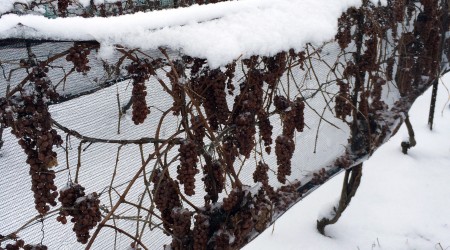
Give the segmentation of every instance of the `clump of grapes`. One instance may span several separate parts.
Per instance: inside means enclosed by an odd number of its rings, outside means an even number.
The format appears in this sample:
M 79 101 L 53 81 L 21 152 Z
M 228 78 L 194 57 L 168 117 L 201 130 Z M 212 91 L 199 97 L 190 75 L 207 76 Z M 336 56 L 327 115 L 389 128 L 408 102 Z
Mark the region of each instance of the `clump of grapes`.
M 184 190 L 185 194 L 190 196 L 195 194 L 195 176 L 199 171 L 197 168 L 197 162 L 199 161 L 198 156 L 197 150 L 197 146 L 193 140 L 187 140 L 181 144 L 179 149 L 180 155 L 180 165 L 177 169 L 177 174 L 178 172 L 177 178 L 180 182 L 180 183 L 184 185 Z
M 48 71 L 48 67 L 35 62 L 35 66 L 27 65 L 30 67 L 29 82 L 24 85 L 19 93 L 15 94 L 8 100 L 4 99 L 0 107 L 0 121 L 4 126 L 12 128 L 11 132 L 18 138 L 18 142 L 28 157 L 26 161 L 30 166 L 30 173 L 32 181 L 32 187 L 31 189 L 34 193 L 35 203 L 35 207 L 39 214 L 45 214 L 50 210 L 50 206 L 56 206 L 57 188 L 54 184 L 55 173 L 51 168 L 57 165 L 57 153 L 53 151 L 53 146 L 58 146 L 62 144 L 62 139 L 52 127 L 52 119 L 48 107 L 48 102 L 57 100 L 59 96 L 55 91 L 47 75 Z
M 150 78 L 150 75 L 153 71 L 152 67 L 148 60 L 139 60 L 131 63 L 127 68 L 128 72 L 131 76 L 133 80 L 132 99 L 132 118 L 133 122 L 137 125 L 143 123 L 147 117 L 150 111 L 147 105 L 146 99 L 146 95 L 147 95 L 145 82 Z
M 193 248 L 197 250 L 206 250 L 207 248 L 209 228 L 210 226 L 210 219 L 208 216 L 201 214 L 196 214 L 194 217 L 195 221 L 194 223 L 194 227 L 192 231 L 193 243 Z
M 34 244 L 25 244 L 24 240 L 20 239 L 16 239 L 15 241 L 14 239 L 14 243 L 10 243 L 5 246 L 5 248 L 4 248 L 0 246 L 0 250 L 22 250 L 20 249 L 29 250 L 47 250 L 48 248 L 47 246 L 40 244 L 32 245 Z
M 208 163 L 204 166 L 203 171 L 204 176 L 202 179 L 205 185 L 205 190 L 207 193 L 204 200 L 210 200 L 215 203 L 218 199 L 218 195 L 222 192 L 225 186 L 225 179 L 224 170 L 220 161 L 216 160 Z
M 92 67 L 88 66 L 89 61 L 88 57 L 90 54 L 90 50 L 88 45 L 84 43 L 76 43 L 73 47 L 69 49 L 69 52 L 67 56 L 66 55 L 66 60 L 72 62 L 76 71 L 84 74 L 88 72 L 91 68 Z M 64 1 L 68 1 L 66 0 L 61 0 Z M 58 4 L 59 6 L 59 1 Z
M 191 234 L 191 229 L 190 231 L 192 212 L 185 208 L 174 208 L 171 213 L 172 218 L 174 223 L 172 227 L 173 229 L 173 239 L 171 245 L 172 249 L 179 250 L 188 249 L 191 244 L 192 239 Z
M 286 176 L 292 175 L 291 174 L 291 159 L 293 155 L 295 149 L 295 145 L 294 141 L 290 138 L 284 135 L 281 135 L 277 137 L 275 142 L 276 144 L 275 148 L 275 152 L 277 157 L 277 162 L 278 166 L 277 177 L 278 181 L 284 184 L 286 181 Z
M 164 228 L 168 234 L 172 233 L 172 226 L 174 222 L 171 214 L 173 209 L 177 207 L 181 207 L 181 201 L 177 191 L 178 188 L 176 182 L 169 176 L 167 172 L 162 172 L 158 168 L 153 174 L 152 182 L 153 186 L 152 192 L 156 206 L 156 207 L 160 212 L 163 220 L 163 224 Z
M 89 233 L 101 220 L 101 215 L 99 206 L 100 202 L 98 195 L 95 192 L 86 196 L 84 192 L 84 187 L 78 184 L 71 184 L 60 192 L 59 200 L 62 205 L 60 213 L 56 220 L 63 224 L 67 224 L 67 217 L 71 215 L 71 222 L 74 223 L 73 230 L 76 233 L 77 241 L 85 245 L 90 237 Z

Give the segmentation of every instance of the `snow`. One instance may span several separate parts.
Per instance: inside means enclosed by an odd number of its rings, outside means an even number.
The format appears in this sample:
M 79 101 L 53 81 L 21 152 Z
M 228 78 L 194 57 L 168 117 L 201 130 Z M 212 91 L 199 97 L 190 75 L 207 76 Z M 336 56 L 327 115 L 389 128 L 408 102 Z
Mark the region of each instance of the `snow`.
M 42 16 L 32 15 L 19 16 L 14 14 L 3 15 L 0 19 L 0 39 L 9 38 L 26 38 L 68 40 L 96 40 L 104 46 L 111 46 L 117 44 L 133 48 L 154 49 L 163 46 L 176 50 L 180 50 L 187 55 L 208 59 L 208 63 L 213 67 L 224 65 L 241 56 L 246 57 L 253 55 L 270 56 L 282 51 L 286 51 L 290 49 L 301 50 L 306 43 L 320 44 L 333 38 L 337 29 L 337 20 L 344 10 L 352 6 L 360 6 L 361 0 L 242 0 L 223 2 L 207 5 L 195 5 L 190 7 L 132 14 L 115 17 L 103 18 L 99 17 L 91 18 L 72 17 L 66 18 L 48 19 Z M 8 1 L 1 4 L 0 11 L 6 9 Z M 108 52 L 101 55 L 107 56 Z
M 433 131 L 430 131 L 427 125 L 429 107 L 431 95 L 431 88 L 415 102 L 409 114 L 415 133 L 418 144 L 405 155 L 401 153 L 400 143 L 407 133 L 404 124 L 395 137 L 384 145 L 364 164 L 362 182 L 355 196 L 337 224 L 326 227 L 327 238 L 318 233 L 315 226 L 320 212 L 339 196 L 343 178 L 343 172 L 328 182 L 298 203 L 258 237 L 246 246 L 243 250 L 296 249 L 327 249 L 336 250 L 391 249 L 395 250 L 408 249 L 448 249 L 450 245 L 450 217 L 448 213 L 450 205 L 450 189 L 448 185 L 450 177 L 450 107 L 448 103 L 450 95 L 445 85 L 440 84 Z M 448 87 L 450 84 L 450 73 L 442 78 Z

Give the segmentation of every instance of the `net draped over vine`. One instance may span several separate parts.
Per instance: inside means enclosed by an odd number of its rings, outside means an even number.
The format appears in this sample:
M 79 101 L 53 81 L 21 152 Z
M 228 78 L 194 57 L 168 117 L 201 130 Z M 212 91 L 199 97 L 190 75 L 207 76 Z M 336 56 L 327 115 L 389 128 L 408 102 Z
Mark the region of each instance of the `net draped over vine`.
M 335 40 L 320 44 L 305 44 L 302 51 L 286 50 L 273 56 L 255 55 L 248 58 L 238 58 L 223 67 L 211 68 L 206 59 L 197 58 L 163 47 L 146 50 L 116 45 L 114 56 L 107 61 L 97 57 L 101 45 L 95 41 L 67 41 L 8 39 L 0 40 L 0 158 L 1 162 L 0 249 L 78 249 L 82 248 L 103 249 L 162 249 L 237 249 L 259 234 L 302 197 L 342 169 L 348 169 L 365 160 L 397 131 L 414 100 L 436 81 L 449 64 L 448 3 L 443 0 L 392 0 L 385 6 L 378 6 L 366 1 L 358 8 L 350 8 L 339 17 Z M 161 1 L 128 1 L 84 7 L 60 0 L 16 5 L 13 13 L 29 14 L 44 6 L 48 17 L 85 16 L 109 16 L 172 7 L 214 3 L 205 1 L 176 1 L 166 5 Z

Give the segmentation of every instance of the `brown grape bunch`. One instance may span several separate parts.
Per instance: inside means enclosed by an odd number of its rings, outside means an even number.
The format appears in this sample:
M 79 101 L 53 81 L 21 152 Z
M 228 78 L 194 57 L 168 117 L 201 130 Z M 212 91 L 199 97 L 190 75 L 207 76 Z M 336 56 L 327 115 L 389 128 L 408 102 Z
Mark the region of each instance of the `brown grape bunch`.
M 269 115 L 265 111 L 261 109 L 257 114 L 257 115 L 259 122 L 258 124 L 260 132 L 261 137 L 264 143 L 265 149 L 265 150 L 269 155 L 271 151 L 271 147 L 270 147 L 273 142 L 272 137 L 272 133 L 273 127 L 270 122 L 269 117 Z
M 223 168 L 221 162 L 216 160 L 209 163 L 209 162 L 204 166 L 203 171 L 204 176 L 202 179 L 205 185 L 205 190 L 207 194 L 205 197 L 205 201 L 211 200 L 213 203 L 217 202 L 219 195 L 223 190 L 225 186 L 225 177 Z
M 337 84 L 339 87 L 339 92 L 335 99 L 335 107 L 336 117 L 341 119 L 345 122 L 346 117 L 351 115 L 352 109 L 353 111 L 352 106 L 350 102 L 351 98 L 349 92 L 350 88 L 349 84 L 341 80 L 337 80 Z
M 169 79 L 172 85 L 172 91 L 171 95 L 174 100 L 172 110 L 173 110 L 173 114 L 178 116 L 180 113 L 184 104 L 185 95 L 184 92 L 182 85 L 179 78 L 184 77 L 184 71 L 183 64 L 178 60 L 177 60 L 173 62 L 174 67 L 172 67 L 170 71 L 166 73 L 166 75 Z
M 147 105 L 146 98 L 147 95 L 145 81 L 149 79 L 150 75 L 153 71 L 152 67 L 148 60 L 140 60 L 132 63 L 127 67 L 128 72 L 131 76 L 133 80 L 132 99 L 132 118 L 133 122 L 137 125 L 143 123 L 147 117 L 150 111 Z
M 163 222 L 164 229 L 166 230 L 165 234 L 170 234 L 172 231 L 171 227 L 173 223 L 173 219 L 171 215 L 172 210 L 177 207 L 181 207 L 181 201 L 177 191 L 177 184 L 166 172 L 162 172 L 158 169 L 154 171 L 152 180 L 153 186 L 152 193 L 156 208 L 160 211 Z
M 16 239 L 15 238 L 14 243 L 8 243 L 4 248 L 0 246 L 0 250 L 22 250 L 20 249 L 29 250 L 47 250 L 48 248 L 47 246 L 40 244 L 33 245 L 31 244 L 25 244 L 24 240 L 20 239 Z M 1 236 L 0 238 L 1 240 Z
M 72 62 L 74 66 L 74 68 L 77 72 L 85 74 L 86 73 L 92 68 L 86 64 L 90 63 L 89 62 L 88 56 L 90 55 L 90 51 L 88 45 L 86 44 L 75 44 L 74 47 L 73 47 L 69 49 L 69 53 L 66 57 L 66 60 Z M 66 0 L 60 0 L 58 3 L 62 1 L 68 1 Z
M 276 138 L 275 154 L 276 152 L 278 166 L 277 177 L 278 181 L 284 184 L 286 181 L 286 176 L 292 175 L 291 174 L 291 159 L 293 155 L 295 148 L 295 144 L 292 139 L 286 136 L 282 135 L 281 135 Z
M 204 146 L 204 142 L 203 142 L 205 135 L 206 137 L 206 132 L 205 127 L 200 117 L 201 116 L 193 116 L 191 119 L 192 128 L 193 134 L 193 139 L 196 144 L 200 147 L 202 147 Z
M 50 80 L 47 76 L 48 71 L 48 67 L 39 64 L 38 66 L 30 67 L 29 82 L 22 87 L 22 91 L 2 103 L 0 114 L 0 122 L 6 126 L 12 128 L 11 133 L 18 137 L 18 142 L 27 156 L 26 162 L 30 165 L 30 173 L 32 181 L 32 187 L 31 189 L 34 193 L 35 207 L 39 214 L 45 214 L 50 210 L 50 206 L 56 206 L 57 188 L 54 184 L 55 173 L 51 168 L 57 165 L 57 153 L 53 151 L 53 146 L 58 146 L 62 144 L 62 139 L 52 127 L 52 120 L 48 108 L 48 101 L 53 101 L 57 100 L 59 96 L 54 90 Z
M 57 0 L 57 3 L 58 11 L 62 14 L 60 15 L 64 17 L 67 16 L 67 9 L 70 4 L 71 4 L 71 0 Z
M 243 192 L 237 189 L 233 189 L 229 194 L 228 197 L 223 198 L 223 208 L 226 212 L 230 212 L 238 206 L 239 206 L 241 201 L 243 197 Z
M 210 226 L 209 219 L 211 219 L 207 216 L 199 213 L 194 216 L 195 221 L 194 223 L 194 227 L 192 231 L 193 243 L 193 248 L 197 250 L 206 250 L 207 248 L 209 228 Z
M 173 231 L 173 239 L 171 244 L 172 250 L 179 250 L 188 249 L 191 244 L 191 232 L 190 228 L 191 226 L 191 222 L 192 212 L 185 208 L 178 208 L 180 207 L 172 209 L 171 216 L 174 222 L 173 227 L 172 225 Z
M 177 173 L 178 173 L 177 178 L 180 182 L 180 183 L 184 185 L 184 190 L 185 194 L 191 196 L 195 194 L 195 176 L 199 171 L 196 164 L 199 160 L 197 150 L 197 146 L 193 140 L 187 140 L 181 144 L 179 148 L 180 156 L 180 166 L 178 166 Z
M 69 186 L 61 190 L 59 200 L 63 204 L 57 220 L 63 224 L 67 224 L 67 216 L 72 216 L 71 222 L 74 223 L 73 230 L 76 234 L 78 242 L 79 242 L 85 245 L 90 237 L 89 231 L 94 228 L 101 219 L 101 214 L 99 208 L 100 201 L 98 196 L 95 192 L 86 196 L 84 192 L 84 187 L 78 184 L 70 184 Z
M 254 182 L 259 182 L 265 185 L 267 185 L 269 184 L 269 180 L 268 173 L 269 167 L 267 164 L 260 161 L 257 165 L 254 173 L 253 174 L 253 178 Z
M 235 98 L 235 104 L 233 108 L 234 112 L 233 114 L 235 129 L 235 135 L 239 152 L 239 153 L 247 158 L 249 158 L 252 151 L 256 144 L 255 138 L 256 130 L 256 116 L 259 111 L 262 112 L 263 108 L 263 97 L 264 93 L 263 88 L 264 77 L 261 71 L 252 68 L 248 73 L 245 83 L 240 86 L 241 93 Z M 248 67 L 254 64 L 256 59 L 255 58 L 246 60 Z
M 192 77 L 191 78 L 191 86 L 195 93 L 194 97 L 198 103 L 202 104 L 205 110 L 206 116 L 210 126 L 213 130 L 217 130 L 219 128 L 219 124 L 226 124 L 230 113 L 226 99 L 226 93 L 225 88 L 227 85 L 227 75 L 219 69 L 210 70 L 208 66 L 201 69 L 202 65 L 202 61 L 195 60 L 191 70 Z

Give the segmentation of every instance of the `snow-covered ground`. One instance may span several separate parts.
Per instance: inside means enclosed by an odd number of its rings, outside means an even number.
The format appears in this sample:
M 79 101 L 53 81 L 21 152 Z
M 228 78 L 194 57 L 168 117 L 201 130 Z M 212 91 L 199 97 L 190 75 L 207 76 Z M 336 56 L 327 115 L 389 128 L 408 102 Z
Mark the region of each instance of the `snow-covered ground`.
M 418 99 L 410 112 L 410 117 L 416 136 L 417 146 L 411 149 L 408 155 L 401 154 L 400 142 L 407 137 L 406 126 L 402 126 L 397 135 L 384 145 L 364 164 L 362 182 L 355 196 L 337 224 L 326 227 L 326 233 L 329 237 L 323 236 L 316 231 L 316 221 L 323 210 L 330 207 L 329 202 L 338 199 L 343 179 L 342 173 L 323 185 L 292 208 L 257 238 L 246 246 L 244 250 L 301 249 L 361 250 L 391 249 L 395 250 L 406 249 L 426 249 L 439 250 L 450 249 L 450 108 L 448 103 L 450 95 L 445 86 L 440 84 L 434 126 L 431 132 L 427 125 L 428 113 L 431 95 L 431 89 Z M 450 73 L 441 79 L 446 86 L 450 88 Z

